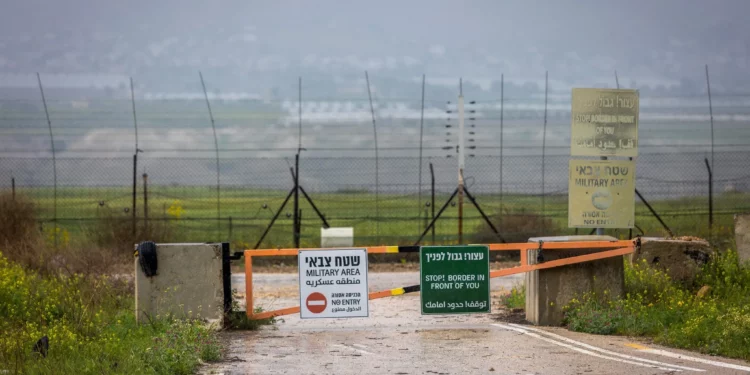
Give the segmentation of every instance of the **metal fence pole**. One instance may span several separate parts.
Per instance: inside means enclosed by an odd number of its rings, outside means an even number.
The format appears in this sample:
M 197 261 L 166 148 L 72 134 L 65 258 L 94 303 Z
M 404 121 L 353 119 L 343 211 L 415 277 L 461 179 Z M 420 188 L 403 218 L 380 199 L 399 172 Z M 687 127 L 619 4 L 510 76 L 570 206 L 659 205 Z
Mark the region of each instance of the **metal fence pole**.
M 710 85 L 708 65 L 705 65 L 706 78 L 708 98 L 709 102 L 710 123 L 711 129 L 711 170 L 714 171 L 714 125 L 712 107 L 712 102 Z
M 465 167 L 464 162 L 465 149 L 464 144 L 464 100 L 462 88 L 462 77 L 459 82 L 458 112 L 459 128 L 458 159 L 458 230 L 457 228 L 458 236 L 458 243 L 459 245 L 463 243 L 463 215 L 464 179 L 463 172 Z
M 299 96 L 298 109 L 298 148 L 295 156 L 294 179 L 294 191 L 293 214 L 293 241 L 296 248 L 300 248 L 300 227 L 299 214 L 301 210 L 299 210 L 299 164 L 299 158 L 301 150 L 302 120 L 302 84 L 301 77 L 299 77 L 298 84 L 298 92 Z
M 296 247 L 299 248 L 300 246 L 299 244 L 301 235 L 302 215 L 302 209 L 299 209 L 297 215 L 297 221 L 296 225 L 297 235 L 297 242 Z
M 137 225 L 136 210 L 137 204 L 136 206 L 137 194 L 137 152 L 133 156 L 133 175 L 132 198 L 132 233 L 135 238 L 137 231 L 136 227 Z
M 418 212 L 422 210 L 421 198 L 422 194 L 422 166 L 423 144 L 423 136 L 424 114 L 425 92 L 425 76 L 423 73 L 422 82 L 422 92 L 421 105 L 420 128 L 419 158 L 418 181 Z M 420 228 L 420 232 L 424 229 Z
M 133 173 L 132 202 L 132 234 L 135 238 L 137 231 L 137 214 L 136 216 L 137 208 L 136 202 L 137 198 L 137 155 L 139 151 L 138 144 L 138 131 L 136 111 L 134 93 L 134 86 L 132 76 L 130 80 L 131 99 L 134 125 L 135 149 L 133 157 Z
M 712 190 L 713 180 L 712 175 L 715 171 L 714 166 L 714 126 L 712 106 L 712 102 L 710 85 L 708 65 L 706 63 L 705 68 L 706 78 L 708 98 L 709 102 L 710 124 L 711 130 L 711 159 L 710 168 L 707 162 L 707 167 L 709 170 L 709 237 L 712 233 L 713 213 L 713 203 Z
M 378 147 L 377 130 L 371 91 L 369 80 L 369 76 L 367 71 L 365 71 L 369 102 L 371 109 L 371 114 L 372 118 L 374 139 L 375 149 L 375 194 L 376 216 L 376 241 L 379 245 L 379 223 L 380 219 L 379 204 L 379 166 Z
M 299 207 L 299 152 L 295 156 L 295 163 L 294 186 L 294 197 L 293 208 L 294 212 L 293 223 L 293 239 L 295 247 L 299 248 L 300 243 L 299 212 L 300 212 Z
M 221 214 L 220 191 L 220 167 L 219 148 L 217 135 L 215 123 L 207 93 L 203 77 L 201 72 L 199 72 L 200 79 L 204 94 L 212 127 L 215 146 L 216 162 L 216 168 L 217 170 L 216 175 L 217 203 L 216 201 L 217 209 L 217 232 L 219 241 L 221 237 Z
M 545 93 L 544 116 L 543 134 L 542 155 L 542 169 L 541 173 L 542 179 L 542 192 L 541 197 L 542 219 L 541 224 L 542 228 L 542 233 L 544 233 L 546 229 L 545 221 L 546 217 L 545 198 L 545 170 L 546 148 L 547 115 L 548 97 L 548 72 L 545 72 Z
M 39 73 L 37 73 L 38 82 L 46 117 L 49 131 L 49 132 L 53 163 L 53 218 L 54 226 L 53 224 L 54 247 L 58 248 L 58 236 L 57 232 L 58 228 L 57 219 L 57 181 L 56 158 L 56 153 L 52 128 L 50 117 L 41 79 Z
M 707 158 L 704 158 L 705 163 L 708 173 L 708 182 L 709 200 L 708 205 L 709 203 L 709 239 L 712 238 L 713 216 L 713 172 L 710 164 L 709 163 Z
M 500 194 L 499 198 L 500 206 L 500 220 L 502 220 L 503 212 L 502 213 L 503 201 L 503 161 L 504 129 L 504 125 L 503 121 L 504 115 L 504 74 L 501 74 L 501 87 L 500 110 L 500 172 L 499 170 L 500 188 L 499 192 Z
M 431 220 L 435 220 L 435 178 L 433 165 L 430 161 L 429 168 L 430 166 L 431 182 Z M 435 228 L 433 225 L 432 232 L 432 243 L 434 246 L 435 242 Z
M 620 89 L 619 78 L 616 70 L 615 69 L 614 76 L 615 74 L 616 88 L 619 89 Z M 628 239 L 632 239 L 633 236 L 632 235 L 633 230 L 631 226 L 628 231 Z M 628 157 L 629 161 L 632 161 L 633 159 L 632 157 Z
M 144 207 L 144 236 L 149 236 L 150 234 L 148 226 L 148 211 L 149 213 L 148 206 L 148 174 L 144 172 L 142 176 L 143 180 L 143 185 Z

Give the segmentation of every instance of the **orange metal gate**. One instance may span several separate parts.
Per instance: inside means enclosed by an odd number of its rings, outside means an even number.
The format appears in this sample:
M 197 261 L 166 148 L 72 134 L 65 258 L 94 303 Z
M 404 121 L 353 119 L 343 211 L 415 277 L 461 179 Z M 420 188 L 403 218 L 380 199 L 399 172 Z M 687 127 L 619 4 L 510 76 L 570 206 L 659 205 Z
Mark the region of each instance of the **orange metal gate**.
M 630 254 L 634 252 L 639 245 L 639 238 L 634 240 L 606 241 L 556 242 L 535 242 L 500 244 L 487 244 L 490 251 L 520 251 L 520 265 L 506 269 L 491 271 L 489 277 L 494 278 L 520 273 L 563 266 Z M 300 250 L 344 250 L 344 248 L 309 248 L 301 249 L 292 248 L 288 249 L 271 249 L 245 250 L 246 309 L 249 319 L 260 319 L 293 314 L 300 312 L 300 306 L 291 307 L 254 314 L 252 268 L 253 257 L 284 256 L 297 256 Z M 609 249 L 600 252 L 559 259 L 536 264 L 528 264 L 527 255 L 527 250 L 589 250 L 592 249 Z M 419 252 L 419 246 L 376 246 L 374 247 L 365 247 L 368 254 L 403 253 L 412 253 Z M 420 285 L 414 285 L 405 287 L 373 292 L 368 295 L 369 300 L 382 298 L 420 291 Z

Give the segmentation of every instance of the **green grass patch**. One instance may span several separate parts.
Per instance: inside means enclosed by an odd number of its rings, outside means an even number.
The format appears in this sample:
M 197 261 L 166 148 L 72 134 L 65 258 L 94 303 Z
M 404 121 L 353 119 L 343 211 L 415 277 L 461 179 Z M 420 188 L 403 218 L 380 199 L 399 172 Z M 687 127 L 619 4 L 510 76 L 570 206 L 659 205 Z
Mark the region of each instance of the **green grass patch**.
M 227 328 L 234 330 L 256 330 L 264 326 L 276 323 L 276 318 L 256 319 L 249 319 L 245 311 L 233 311 L 227 318 Z M 261 308 L 255 308 L 254 312 L 257 314 L 265 311 Z
M 525 303 L 526 289 L 525 284 L 521 284 L 513 287 L 509 293 L 502 296 L 500 303 L 504 306 L 510 309 L 525 309 Z
M 171 242 L 231 241 L 235 248 L 253 248 L 288 194 L 288 190 L 261 189 L 223 186 L 221 193 L 221 220 L 217 222 L 216 190 L 203 186 L 174 186 L 153 184 L 149 186 L 149 228 L 144 219 L 144 201 L 140 187 L 137 198 L 137 233 L 152 233 L 155 227 L 168 229 Z M 316 206 L 325 216 L 332 227 L 354 227 L 355 246 L 414 244 L 428 223 L 431 210 L 424 206 L 429 198 L 423 194 L 421 204 L 416 194 L 380 194 L 378 209 L 375 204 L 375 195 L 358 189 L 342 189 L 341 191 L 321 193 L 308 191 Z M 494 195 L 490 194 L 477 194 L 476 198 L 485 213 L 489 214 L 502 236 L 510 240 L 526 242 L 528 236 L 586 234 L 591 230 L 568 228 L 568 196 L 547 196 L 545 203 L 545 212 L 541 213 L 541 197 L 519 194 Z M 98 229 L 94 226 L 104 217 L 122 221 L 122 227 L 132 232 L 131 216 L 132 192 L 130 187 L 60 187 L 57 194 L 58 224 L 73 242 Z M 712 233 L 708 228 L 708 201 L 703 197 L 649 201 L 675 234 L 711 238 L 715 244 L 725 247 L 731 242 L 734 213 L 750 210 L 750 193 L 720 193 L 714 197 L 714 220 Z M 261 248 L 292 247 L 293 203 L 289 201 L 262 243 Z M 475 242 L 498 242 L 473 204 L 466 202 L 464 208 L 464 239 Z M 320 220 L 306 199 L 301 199 L 299 207 L 302 211 L 302 225 L 301 242 L 303 247 L 320 247 Z M 52 188 L 18 188 L 33 200 L 45 231 L 51 231 L 53 208 Z M 435 225 L 435 244 L 457 243 L 457 225 L 458 207 L 449 205 Z M 666 236 L 667 232 L 640 201 L 635 201 L 636 219 L 633 235 Z M 605 234 L 627 239 L 630 231 L 625 230 L 606 230 Z M 449 196 L 439 193 L 436 197 L 436 213 Z M 423 238 L 422 244 L 433 244 L 431 231 Z
M 237 292 L 235 288 L 232 291 L 233 296 L 232 305 L 232 310 L 226 317 L 226 328 L 232 330 L 257 330 L 263 326 L 275 324 L 278 320 L 274 317 L 263 319 L 249 319 L 247 316 L 246 311 L 241 311 L 239 308 Z M 258 314 L 265 310 L 261 307 L 256 307 L 253 313 Z
M 675 347 L 696 350 L 709 354 L 750 360 L 750 267 L 739 263 L 736 252 L 728 251 L 717 256 L 704 266 L 694 285 L 689 288 L 679 286 L 664 273 L 649 267 L 645 262 L 626 266 L 625 280 L 626 296 L 621 299 L 614 299 L 605 294 L 588 293 L 565 306 L 565 321 L 569 329 L 586 333 L 653 337 L 657 343 Z
M 215 361 L 221 358 L 221 347 L 215 330 L 196 321 L 161 318 L 145 324 L 135 322 L 132 292 L 121 282 L 107 277 L 81 276 L 42 276 L 12 263 L 0 253 L 0 333 L 0 373 L 16 374 L 192 374 L 201 361 Z M 44 336 L 49 338 L 49 348 L 45 357 L 32 350 L 36 342 Z

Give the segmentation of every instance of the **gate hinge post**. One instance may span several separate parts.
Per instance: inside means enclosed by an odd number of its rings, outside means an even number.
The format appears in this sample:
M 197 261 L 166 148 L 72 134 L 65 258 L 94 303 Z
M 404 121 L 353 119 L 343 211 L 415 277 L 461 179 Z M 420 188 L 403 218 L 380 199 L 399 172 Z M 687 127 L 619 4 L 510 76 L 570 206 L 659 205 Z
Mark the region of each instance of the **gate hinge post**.
M 543 249 L 543 241 L 540 240 L 539 243 L 538 248 L 537 259 L 537 263 L 542 263 L 544 262 Z
M 641 251 L 642 242 L 641 241 L 641 235 L 637 235 L 634 242 L 634 249 L 636 254 L 640 255 Z

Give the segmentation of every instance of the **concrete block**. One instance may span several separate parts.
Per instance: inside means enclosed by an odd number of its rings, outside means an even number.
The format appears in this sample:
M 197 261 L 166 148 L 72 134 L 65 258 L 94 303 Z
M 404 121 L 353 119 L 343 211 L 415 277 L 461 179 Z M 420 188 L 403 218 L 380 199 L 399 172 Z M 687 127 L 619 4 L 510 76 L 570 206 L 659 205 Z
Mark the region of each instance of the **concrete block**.
M 171 315 L 177 318 L 200 318 L 223 325 L 224 309 L 224 288 L 222 244 L 188 243 L 175 243 L 173 244 L 157 244 L 157 274 L 151 277 L 147 277 L 140 266 L 137 257 L 135 263 L 135 276 L 136 316 L 138 322 L 147 322 L 150 317 Z
M 535 271 L 526 273 L 526 320 L 536 325 L 551 326 L 560 326 L 563 321 L 563 307 L 573 299 L 587 292 L 603 293 L 607 291 L 612 297 L 624 296 L 624 261 L 622 257 L 614 257 L 605 259 Z M 543 250 L 544 261 L 559 259 L 605 251 L 598 249 L 574 249 L 570 250 Z M 618 239 L 608 236 L 566 236 L 559 237 L 531 238 L 530 242 L 542 241 L 546 242 L 595 241 L 614 241 Z M 538 250 L 529 250 L 527 256 L 529 264 L 537 264 Z
M 736 247 L 739 259 L 742 263 L 750 261 L 750 214 L 736 214 L 734 217 L 734 226 Z
M 663 271 L 669 275 L 671 279 L 684 285 L 691 285 L 694 279 L 700 270 L 701 266 L 707 262 L 714 253 L 708 241 L 700 240 L 652 239 L 642 239 L 641 250 L 637 253 L 633 254 L 633 262 L 641 262 L 644 260 L 652 267 Z

